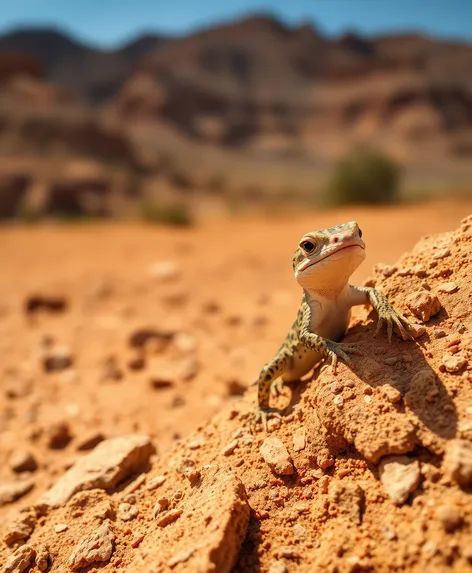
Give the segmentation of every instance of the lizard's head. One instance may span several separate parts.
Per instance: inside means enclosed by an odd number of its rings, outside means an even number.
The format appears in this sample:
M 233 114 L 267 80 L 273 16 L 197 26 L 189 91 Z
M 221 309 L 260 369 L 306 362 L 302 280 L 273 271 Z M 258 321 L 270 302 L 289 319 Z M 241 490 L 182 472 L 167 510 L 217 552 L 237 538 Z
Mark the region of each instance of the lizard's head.
M 365 258 L 365 245 L 362 239 L 362 233 L 357 223 L 353 221 L 330 228 L 307 233 L 301 239 L 293 257 L 293 267 L 296 280 L 303 288 L 327 291 L 335 290 L 342 287 L 347 283 L 349 278 Z

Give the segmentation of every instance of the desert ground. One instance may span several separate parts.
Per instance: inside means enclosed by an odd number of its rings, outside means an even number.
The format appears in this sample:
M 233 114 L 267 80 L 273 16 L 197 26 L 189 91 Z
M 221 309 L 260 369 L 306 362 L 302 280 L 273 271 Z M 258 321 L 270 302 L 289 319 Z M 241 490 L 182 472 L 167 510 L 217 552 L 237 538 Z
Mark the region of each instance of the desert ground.
M 34 502 L 75 460 L 105 438 L 137 433 L 149 436 L 157 449 L 156 460 L 165 455 L 175 444 L 239 398 L 277 348 L 294 317 L 300 300 L 300 289 L 292 277 L 291 256 L 302 233 L 356 219 L 367 245 L 367 259 L 352 278 L 358 285 L 371 275 L 374 263 L 392 264 L 406 251 L 410 250 L 421 237 L 454 229 L 472 210 L 472 201 L 446 201 L 375 208 L 348 208 L 292 215 L 216 219 L 192 228 L 175 229 L 132 223 L 102 223 L 19 225 L 4 226 L 0 231 L 0 362 L 1 366 L 0 423 L 0 482 L 9 484 L 15 478 L 20 457 L 30 460 L 27 473 L 33 487 L 19 499 L 0 504 L 0 522 L 13 510 Z

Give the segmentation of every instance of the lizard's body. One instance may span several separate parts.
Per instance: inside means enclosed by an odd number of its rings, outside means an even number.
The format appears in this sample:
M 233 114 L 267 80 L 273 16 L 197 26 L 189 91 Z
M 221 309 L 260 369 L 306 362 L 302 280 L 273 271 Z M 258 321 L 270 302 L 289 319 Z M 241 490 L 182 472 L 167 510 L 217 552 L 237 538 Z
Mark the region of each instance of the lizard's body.
M 323 358 L 330 358 L 335 369 L 338 357 L 352 365 L 347 353 L 358 353 L 356 346 L 337 343 L 346 331 L 349 323 L 352 306 L 370 303 L 377 311 L 379 315 L 378 331 L 385 320 L 390 340 L 394 324 L 404 339 L 411 337 L 404 327 L 408 328 L 409 322 L 392 308 L 385 297 L 372 288 L 364 287 L 356 287 L 349 284 L 349 278 L 365 257 L 365 246 L 362 240 L 362 234 L 356 222 L 350 222 L 329 229 L 308 233 L 302 238 L 293 258 L 293 267 L 296 279 L 303 288 L 303 298 L 297 317 L 283 343 L 271 361 L 266 364 L 260 374 L 258 382 L 258 409 L 256 416 L 265 422 L 270 411 L 269 402 L 271 387 L 277 378 L 287 382 L 297 380 L 307 373 Z

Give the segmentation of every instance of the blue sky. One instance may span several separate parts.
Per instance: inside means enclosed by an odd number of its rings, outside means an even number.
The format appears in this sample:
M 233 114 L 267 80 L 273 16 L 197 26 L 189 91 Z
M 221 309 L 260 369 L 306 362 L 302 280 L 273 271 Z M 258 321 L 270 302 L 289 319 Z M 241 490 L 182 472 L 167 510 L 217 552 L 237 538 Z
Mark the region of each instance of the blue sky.
M 296 23 L 302 20 L 312 20 L 325 34 L 337 34 L 347 29 L 354 29 L 367 35 L 403 30 L 417 30 L 446 37 L 472 40 L 472 0 L 268 0 L 264 1 L 238 0 L 0 0 L 0 32 L 20 26 L 55 26 L 62 27 L 81 39 L 105 47 L 111 47 L 144 31 L 149 32 L 184 33 L 211 23 L 234 18 L 253 12 L 270 12 L 291 23 Z

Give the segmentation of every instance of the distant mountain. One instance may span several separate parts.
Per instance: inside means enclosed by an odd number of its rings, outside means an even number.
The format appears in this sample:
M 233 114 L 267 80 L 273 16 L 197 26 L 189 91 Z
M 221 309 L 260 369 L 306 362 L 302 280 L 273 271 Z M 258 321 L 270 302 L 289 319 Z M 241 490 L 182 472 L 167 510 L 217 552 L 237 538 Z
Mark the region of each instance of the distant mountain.
M 0 53 L 20 53 L 34 56 L 42 63 L 46 80 L 60 85 L 93 104 L 101 103 L 113 95 L 128 77 L 139 60 L 168 42 L 166 37 L 149 35 L 139 37 L 117 50 L 107 51 L 88 46 L 58 30 L 45 28 L 43 29 L 28 29 L 13 31 L 0 37 Z
M 167 123 L 188 136 L 226 145 L 250 145 L 253 150 L 281 145 L 331 159 L 360 139 L 380 145 L 409 161 L 421 154 L 425 156 L 468 155 L 472 149 L 472 44 L 443 41 L 413 33 L 365 38 L 351 32 L 335 39 L 324 37 L 311 23 L 292 27 L 270 16 L 262 14 L 204 29 L 183 37 L 170 38 L 158 35 L 143 35 L 113 51 L 105 51 L 87 46 L 56 30 L 21 30 L 0 37 L 0 53 L 13 52 L 35 56 L 42 63 L 46 80 L 64 87 L 87 103 L 104 108 L 122 122 L 140 120 Z

